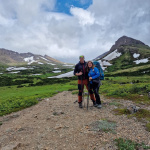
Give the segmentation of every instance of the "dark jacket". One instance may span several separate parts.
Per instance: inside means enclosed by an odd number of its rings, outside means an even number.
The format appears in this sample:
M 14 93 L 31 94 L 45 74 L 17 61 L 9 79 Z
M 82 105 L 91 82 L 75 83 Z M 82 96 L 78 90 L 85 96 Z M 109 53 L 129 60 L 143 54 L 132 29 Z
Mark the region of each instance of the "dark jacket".
M 80 63 L 80 60 L 79 63 L 75 65 L 74 74 L 75 75 L 77 73 L 82 72 L 83 73 L 82 76 L 78 76 L 78 78 L 79 80 L 84 79 L 88 79 L 88 73 L 87 73 L 85 68 L 87 63 L 86 62 L 82 63 L 84 64 Z

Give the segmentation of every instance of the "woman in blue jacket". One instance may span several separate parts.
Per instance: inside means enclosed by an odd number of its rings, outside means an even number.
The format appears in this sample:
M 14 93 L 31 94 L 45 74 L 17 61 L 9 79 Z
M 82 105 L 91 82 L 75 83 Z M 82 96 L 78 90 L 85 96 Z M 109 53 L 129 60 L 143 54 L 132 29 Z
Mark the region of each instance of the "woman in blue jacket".
M 93 89 L 95 95 L 97 106 L 97 108 L 101 108 L 102 106 L 101 107 L 101 102 L 99 93 L 100 81 L 100 73 L 98 69 L 98 68 L 95 67 L 92 61 L 88 61 L 87 65 L 86 69 L 87 68 L 88 75 L 89 77 L 90 89 Z

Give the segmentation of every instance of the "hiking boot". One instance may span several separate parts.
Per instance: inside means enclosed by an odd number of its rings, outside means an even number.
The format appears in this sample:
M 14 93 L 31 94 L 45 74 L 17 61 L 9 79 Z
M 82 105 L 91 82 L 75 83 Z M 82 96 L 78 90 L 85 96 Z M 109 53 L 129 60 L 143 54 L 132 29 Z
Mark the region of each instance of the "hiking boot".
M 97 104 L 97 108 L 99 109 L 103 107 L 102 106 L 101 104 Z
M 82 103 L 81 101 L 79 104 L 79 108 L 83 108 Z
M 95 107 L 97 107 L 97 105 L 96 101 L 92 100 L 94 108 Z

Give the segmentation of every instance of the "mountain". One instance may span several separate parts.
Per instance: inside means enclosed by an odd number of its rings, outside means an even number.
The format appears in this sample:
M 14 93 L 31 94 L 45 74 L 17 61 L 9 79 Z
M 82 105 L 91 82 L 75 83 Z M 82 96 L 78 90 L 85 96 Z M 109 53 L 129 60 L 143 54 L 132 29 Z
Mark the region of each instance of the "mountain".
M 119 70 L 128 69 L 133 67 L 144 66 L 148 65 L 149 68 L 150 66 L 150 47 L 142 42 L 138 40 L 132 38 L 130 37 L 124 36 L 120 38 L 119 38 L 115 43 L 110 49 L 110 50 L 101 55 L 94 59 L 95 60 L 99 61 L 104 70 L 108 72 L 114 72 Z
M 49 56 L 45 55 L 45 56 L 33 54 L 31 53 L 21 53 L 15 52 L 11 50 L 3 49 L 1 47 L 0 52 L 0 62 L 1 64 L 14 65 L 21 65 L 25 64 L 29 65 L 34 63 L 35 64 L 49 64 L 53 65 L 56 64 L 63 64 L 63 63 Z

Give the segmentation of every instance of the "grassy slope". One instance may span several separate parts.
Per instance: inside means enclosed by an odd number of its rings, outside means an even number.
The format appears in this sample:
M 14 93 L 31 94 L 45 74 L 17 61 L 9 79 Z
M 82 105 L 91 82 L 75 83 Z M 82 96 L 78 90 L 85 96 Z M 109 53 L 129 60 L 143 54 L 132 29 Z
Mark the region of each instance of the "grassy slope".
M 4 72 L 6 70 L 7 66 L 7 65 L 0 63 L 0 73 Z
M 46 97 L 50 97 L 59 92 L 67 90 L 74 89 L 76 88 L 76 81 L 71 81 L 73 82 L 68 82 L 64 84 L 65 83 L 61 84 L 62 83 L 58 84 L 46 85 L 41 86 L 27 87 L 17 88 L 17 86 L 5 87 L 0 87 L 0 115 L 2 115 L 10 113 L 14 111 L 18 111 L 19 110 L 33 105 L 37 103 L 38 103 L 38 99 L 44 98 Z
M 133 66 L 133 61 L 130 53 L 128 52 L 126 52 L 118 58 L 114 59 L 111 61 L 109 62 L 114 65 L 108 67 L 107 71 L 110 72 L 111 72 L 122 69 L 129 68 Z
M 140 54 L 139 58 L 137 59 L 141 59 L 150 57 L 150 47 L 141 45 L 138 45 L 134 46 L 121 46 L 122 49 L 124 49 L 124 53 L 118 58 L 114 59 L 111 61 L 109 62 L 114 65 L 108 67 L 107 71 L 110 72 L 118 71 L 119 70 L 126 69 L 134 67 L 144 66 L 145 65 L 150 64 L 150 63 L 142 63 L 137 65 L 134 61 L 136 60 L 133 56 L 134 51 L 139 54 Z M 132 53 L 129 51 L 133 51 Z
M 20 70 L 20 72 L 19 73 L 14 75 L 14 76 L 18 76 L 20 75 L 22 76 L 34 74 L 43 74 L 40 76 L 46 77 L 58 75 L 62 73 L 66 73 L 67 72 L 72 71 L 72 68 L 67 67 L 63 66 L 60 64 L 58 64 L 54 66 L 47 64 L 42 65 L 36 64 L 33 63 L 33 64 L 29 66 L 25 65 L 21 65 L 21 64 L 18 66 L 17 67 L 33 68 L 35 69 Z M 9 74 L 8 73 L 10 72 L 5 70 L 7 69 L 5 68 L 9 67 L 9 66 L 2 64 L 0 64 L 0 73 L 4 73 L 7 77 L 7 74 L 9 77 L 9 75 L 12 76 Z M 57 70 L 61 70 L 61 73 L 55 73 L 51 72 L 56 69 L 53 68 L 60 68 Z M 12 72 L 14 72 L 13 70 Z
M 69 79 L 71 80 L 58 79 L 58 81 L 48 83 L 50 85 L 45 85 L 47 82 L 43 85 L 35 86 L 28 86 L 28 84 L 25 85 L 25 87 L 17 88 L 17 86 L 8 86 L 0 87 L 0 115 L 6 114 L 11 112 L 14 111 L 19 110 L 23 108 L 28 107 L 37 103 L 38 99 L 52 96 L 60 91 L 69 90 L 76 90 L 74 93 L 77 93 L 77 81 L 76 80 L 72 80 L 73 78 Z M 138 103 L 143 103 L 150 104 L 150 101 L 147 94 L 150 90 L 150 76 L 134 77 L 135 76 L 131 77 L 107 77 L 103 82 L 102 80 L 103 85 L 100 88 L 100 93 L 102 93 L 107 96 L 110 97 L 129 99 Z
M 119 70 L 112 72 L 106 73 L 106 77 L 108 75 L 109 76 L 113 75 L 118 76 L 122 75 L 120 76 L 124 75 L 122 76 L 129 75 L 133 75 L 138 76 L 136 75 L 140 74 L 138 75 L 143 74 L 141 73 L 145 71 L 147 72 L 146 74 L 149 74 L 150 72 L 149 72 L 146 71 L 148 71 L 150 70 L 150 64 L 144 64 L 143 66 L 139 66 L 126 69 Z
M 150 99 L 148 97 L 148 93 L 150 90 L 150 76 L 144 76 L 140 77 L 112 77 L 106 78 L 106 80 L 102 82 L 103 84 L 100 88 L 100 92 L 109 97 L 121 98 L 128 99 L 134 101 L 138 103 L 143 103 L 150 104 Z

